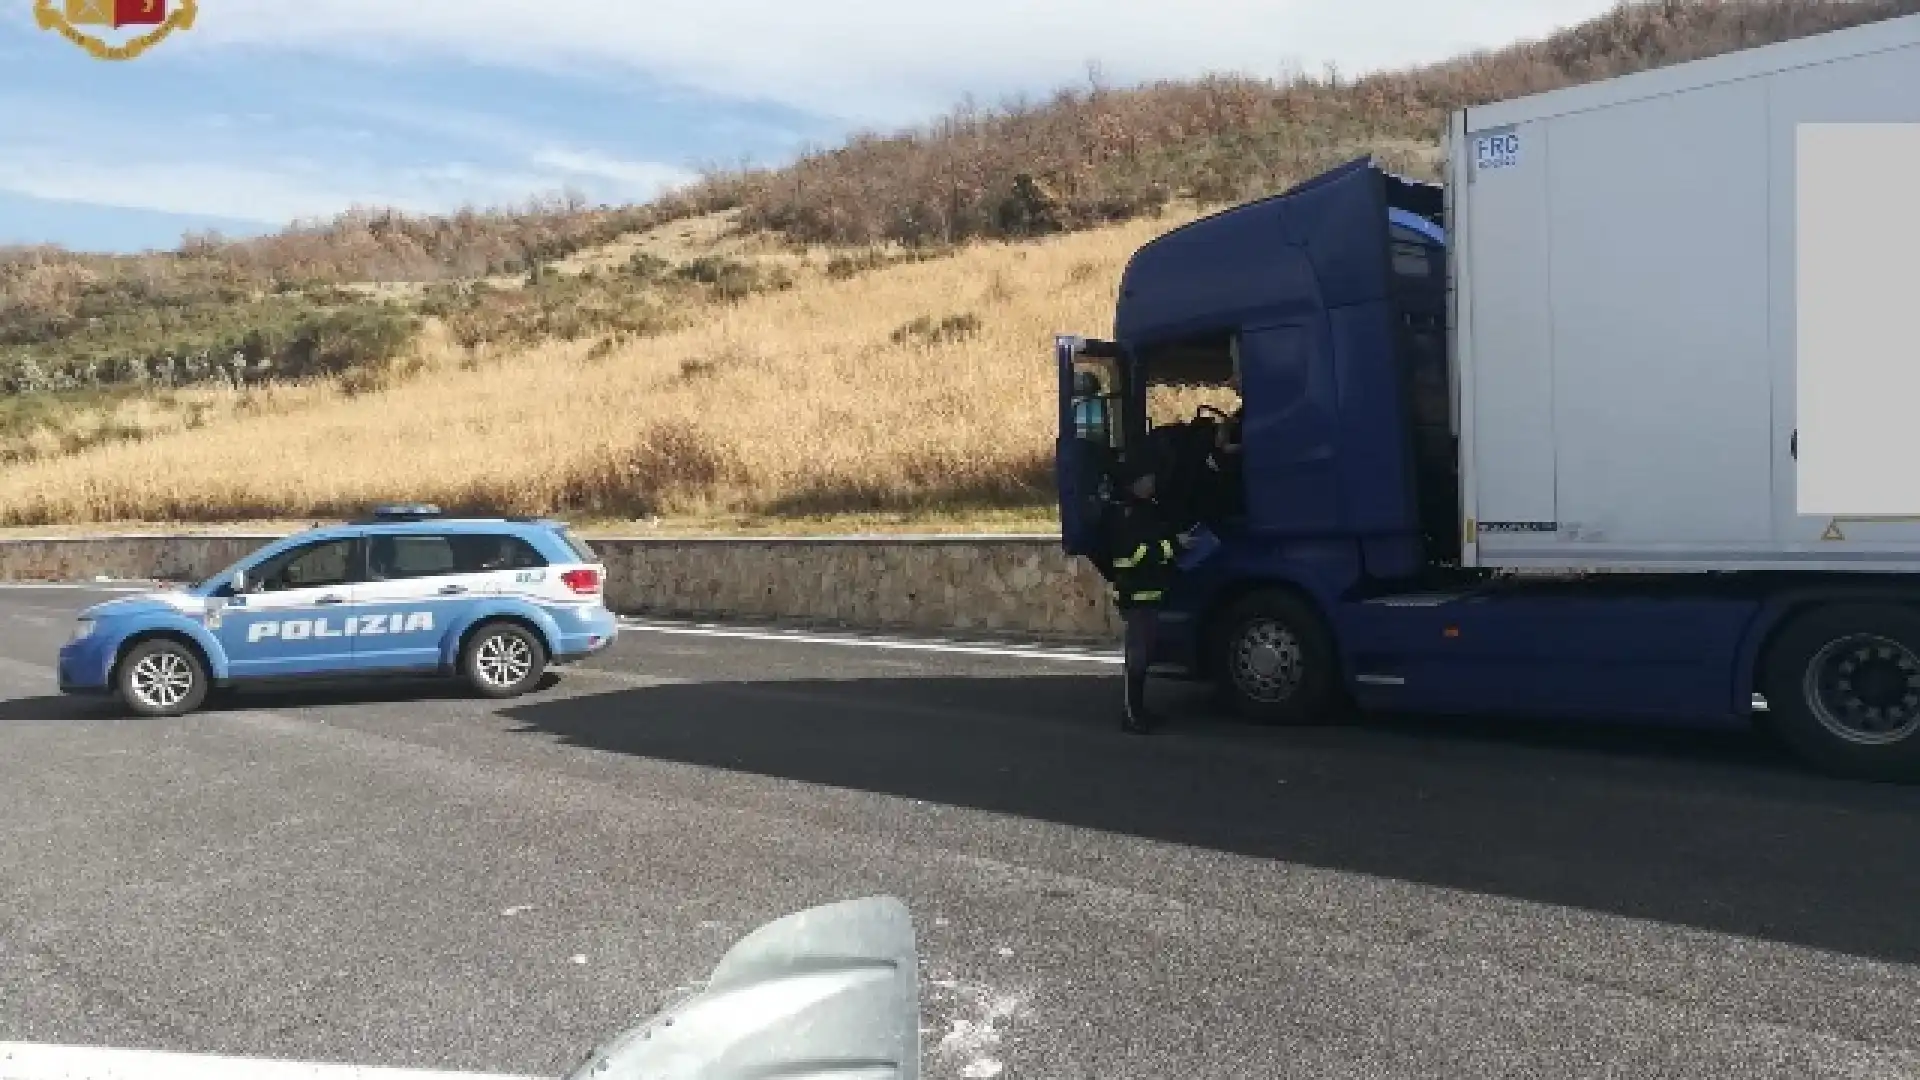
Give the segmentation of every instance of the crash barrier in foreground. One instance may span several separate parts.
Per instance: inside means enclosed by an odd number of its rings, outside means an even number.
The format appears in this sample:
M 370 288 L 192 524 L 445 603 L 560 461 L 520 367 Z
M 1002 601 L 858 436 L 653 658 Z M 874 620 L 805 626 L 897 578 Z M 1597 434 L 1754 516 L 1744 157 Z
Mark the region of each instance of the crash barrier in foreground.
M 1084 561 L 1067 558 L 1055 536 L 903 536 L 796 538 L 625 538 L 586 536 L 608 568 L 607 601 L 617 613 L 640 616 L 772 619 L 870 629 L 894 629 L 944 633 L 978 631 L 1085 640 L 1112 640 L 1121 626 L 1104 581 Z M 211 534 L 203 535 L 124 535 L 0 540 L 0 581 L 85 581 L 97 579 L 191 581 L 207 577 L 278 536 L 270 534 Z

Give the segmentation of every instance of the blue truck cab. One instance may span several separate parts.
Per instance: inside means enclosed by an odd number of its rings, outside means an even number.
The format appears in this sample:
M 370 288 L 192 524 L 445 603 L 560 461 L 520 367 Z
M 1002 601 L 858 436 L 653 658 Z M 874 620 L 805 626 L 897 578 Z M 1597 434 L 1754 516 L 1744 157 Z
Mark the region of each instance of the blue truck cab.
M 604 601 L 605 568 L 592 549 L 557 521 L 516 518 L 448 519 L 431 506 L 381 507 L 365 520 L 309 530 L 272 542 L 204 581 L 183 589 L 116 599 L 84 609 L 57 662 L 59 688 L 67 694 L 112 694 L 137 715 L 177 716 L 200 707 L 210 691 L 284 679 L 349 679 L 389 675 L 458 675 L 483 697 L 513 698 L 535 687 L 549 667 L 571 663 L 606 649 L 617 638 L 617 623 Z
M 1278 194 L 1200 219 L 1156 237 L 1133 253 L 1118 288 L 1111 341 L 1064 333 L 1056 338 L 1059 420 L 1055 465 L 1064 549 L 1111 578 L 1105 531 L 1119 472 L 1148 455 L 1162 471 L 1160 500 L 1181 528 L 1202 525 L 1219 543 L 1169 587 L 1160 619 L 1154 674 L 1213 683 L 1245 716 L 1283 724 L 1346 710 L 1759 724 L 1816 766 L 1857 777 L 1920 778 L 1920 620 L 1911 576 L 1796 572 L 1523 575 L 1462 565 L 1463 520 L 1455 420 L 1458 390 L 1449 354 L 1448 202 L 1444 188 L 1402 178 L 1360 158 Z M 1150 385 L 1235 386 L 1240 415 L 1208 414 L 1157 426 L 1146 418 Z M 1231 420 L 1238 429 L 1239 453 L 1219 454 L 1215 433 Z

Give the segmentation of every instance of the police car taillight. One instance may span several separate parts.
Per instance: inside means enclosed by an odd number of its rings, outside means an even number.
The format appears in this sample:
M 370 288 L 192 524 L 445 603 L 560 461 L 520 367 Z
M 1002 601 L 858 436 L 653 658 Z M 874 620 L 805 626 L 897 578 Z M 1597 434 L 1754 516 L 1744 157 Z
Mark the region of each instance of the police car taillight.
M 576 594 L 595 594 L 600 591 L 602 582 L 599 570 L 592 568 L 577 568 L 564 571 L 560 576 L 563 583 Z

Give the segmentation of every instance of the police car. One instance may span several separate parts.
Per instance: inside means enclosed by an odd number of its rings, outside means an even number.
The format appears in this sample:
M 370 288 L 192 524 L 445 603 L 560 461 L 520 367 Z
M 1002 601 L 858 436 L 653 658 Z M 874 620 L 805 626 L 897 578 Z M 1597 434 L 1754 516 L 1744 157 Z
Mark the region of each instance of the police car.
M 548 667 L 570 663 L 606 649 L 618 635 L 615 619 L 604 603 L 604 567 L 594 552 L 561 522 L 521 518 L 452 519 L 430 506 L 384 506 L 362 521 L 310 530 L 276 541 L 193 587 L 114 600 L 85 609 L 58 659 L 58 684 L 64 694 L 113 694 L 137 715 L 178 716 L 200 708 L 211 691 L 282 678 L 352 678 L 394 674 L 436 674 L 461 678 L 483 697 L 510 699 L 535 687 Z

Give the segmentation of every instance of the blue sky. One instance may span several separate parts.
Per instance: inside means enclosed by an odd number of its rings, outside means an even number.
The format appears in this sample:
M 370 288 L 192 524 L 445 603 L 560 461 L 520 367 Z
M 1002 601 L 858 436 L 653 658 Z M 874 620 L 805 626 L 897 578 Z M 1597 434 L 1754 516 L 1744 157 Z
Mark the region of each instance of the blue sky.
M 1094 61 L 1110 83 L 1229 70 L 1272 76 L 1333 61 L 1348 73 L 1430 60 L 1543 33 L 1607 9 L 1605 0 L 1021 0 L 934 4 L 925 0 L 806 0 L 200 0 L 197 24 L 129 63 L 101 63 L 33 23 L 30 0 L 9 0 L 0 13 L 0 243 L 54 242 L 81 249 L 121 251 L 173 246 L 187 228 L 261 233 L 300 217 L 328 216 L 359 202 L 422 211 L 508 204 L 570 185 L 598 202 L 644 201 L 706 164 L 777 163 L 860 128 L 889 129 L 927 119 L 969 92 L 984 104 L 1081 80 Z

